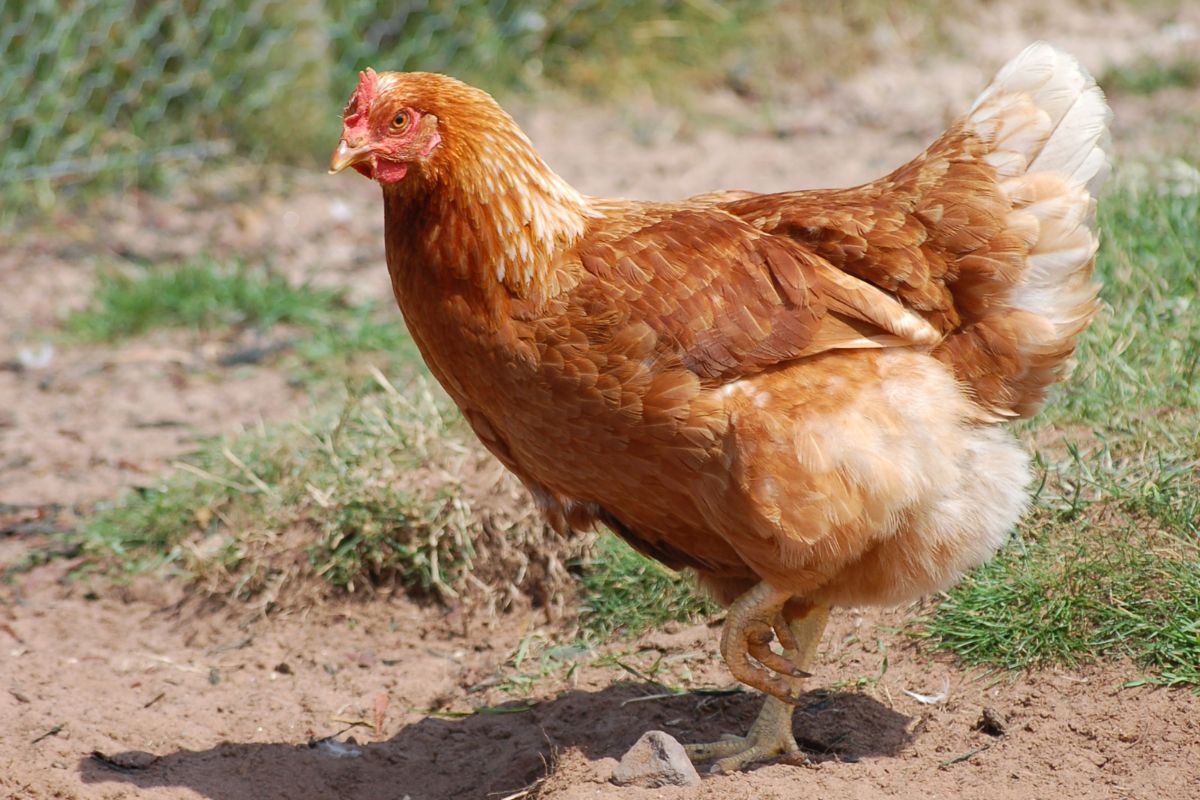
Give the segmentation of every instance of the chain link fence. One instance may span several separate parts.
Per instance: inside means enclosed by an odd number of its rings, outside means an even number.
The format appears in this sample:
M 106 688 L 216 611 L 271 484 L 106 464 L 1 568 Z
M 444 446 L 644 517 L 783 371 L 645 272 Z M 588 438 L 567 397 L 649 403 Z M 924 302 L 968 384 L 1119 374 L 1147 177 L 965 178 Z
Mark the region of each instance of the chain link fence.
M 567 74 L 575 61 L 587 61 L 603 71 L 606 62 L 628 51 L 726 26 L 737 16 L 765 8 L 765 2 L 721 4 L 711 0 L 567 0 L 433 0 L 393 3 L 376 0 L 186 0 L 180 4 L 132 0 L 3 0 L 0 4 L 0 115 L 5 122 L 0 160 L 0 190 L 19 184 L 97 183 L 114 176 L 134 182 L 161 162 L 237 154 L 277 162 L 313 157 L 337 130 L 337 115 L 361 68 L 443 70 L 496 90 L 533 84 Z

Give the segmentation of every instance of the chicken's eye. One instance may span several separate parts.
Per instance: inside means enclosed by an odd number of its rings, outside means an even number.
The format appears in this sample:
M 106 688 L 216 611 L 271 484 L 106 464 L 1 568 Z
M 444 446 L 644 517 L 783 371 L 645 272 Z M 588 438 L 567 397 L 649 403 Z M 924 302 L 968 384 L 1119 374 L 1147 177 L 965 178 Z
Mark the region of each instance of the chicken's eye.
M 409 119 L 409 113 L 402 111 L 396 115 L 392 121 L 392 127 L 396 130 L 403 130 L 408 125 Z

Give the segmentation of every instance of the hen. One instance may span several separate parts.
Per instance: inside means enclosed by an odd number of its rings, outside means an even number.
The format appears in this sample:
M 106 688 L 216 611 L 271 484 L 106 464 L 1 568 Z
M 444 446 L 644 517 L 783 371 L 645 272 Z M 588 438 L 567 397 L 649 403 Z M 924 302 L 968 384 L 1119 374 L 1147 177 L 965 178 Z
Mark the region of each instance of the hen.
M 388 267 L 396 298 L 423 357 L 486 447 L 523 481 L 557 529 L 606 525 L 643 553 L 677 569 L 689 568 L 728 610 L 720 651 L 735 678 L 768 694 L 750 734 L 687 747 L 691 756 L 726 770 L 795 750 L 791 712 L 832 606 L 900 603 L 946 587 L 995 552 L 1027 506 L 1028 457 L 999 423 L 1035 413 L 1049 386 L 1062 379 L 1076 340 L 1098 308 L 1092 271 L 1097 245 L 1094 198 L 1108 169 L 1103 145 L 1109 112 L 1095 82 L 1071 56 L 1038 42 L 1006 65 L 968 113 L 918 157 L 880 180 L 853 189 L 778 193 L 718 192 L 670 204 L 586 197 L 546 167 L 518 126 L 486 93 L 441 75 L 363 72 L 344 114 L 344 129 L 330 171 L 352 167 L 383 185 Z

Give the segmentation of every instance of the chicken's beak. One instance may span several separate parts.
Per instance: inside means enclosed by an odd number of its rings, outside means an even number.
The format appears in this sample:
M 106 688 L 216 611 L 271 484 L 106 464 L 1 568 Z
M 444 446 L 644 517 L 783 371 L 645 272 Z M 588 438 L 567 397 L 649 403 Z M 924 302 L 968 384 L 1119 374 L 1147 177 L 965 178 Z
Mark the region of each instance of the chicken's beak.
M 330 161 L 329 174 L 336 174 L 347 168 L 363 162 L 371 157 L 371 147 L 366 144 L 356 147 L 350 147 L 343 138 L 332 155 Z

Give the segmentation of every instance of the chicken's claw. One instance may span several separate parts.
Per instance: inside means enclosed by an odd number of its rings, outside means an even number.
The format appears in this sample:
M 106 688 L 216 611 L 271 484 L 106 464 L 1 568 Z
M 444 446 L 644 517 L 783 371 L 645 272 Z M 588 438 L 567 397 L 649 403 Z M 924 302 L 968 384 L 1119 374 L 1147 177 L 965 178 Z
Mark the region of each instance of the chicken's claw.
M 785 616 L 782 611 L 775 618 L 773 625 L 773 630 L 781 645 L 786 653 L 799 653 L 800 645 Z M 799 677 L 812 677 L 807 673 L 802 673 Z
M 741 628 L 740 634 L 748 644 L 745 652 L 765 666 L 782 674 L 774 675 L 761 668 L 753 668 L 756 676 L 761 675 L 784 686 L 789 697 L 799 697 L 800 681 L 796 678 L 809 675 L 805 670 L 814 662 L 819 641 L 828 619 L 828 608 L 816 607 L 789 621 L 782 612 L 782 603 L 766 617 L 772 624 L 763 626 L 755 610 L 770 609 L 779 599 L 766 584 L 761 584 L 732 604 L 722 641 L 722 651 L 726 650 L 725 634 L 732 627 Z M 780 755 L 791 755 L 799 751 L 791 726 L 794 702 L 770 693 L 749 733 L 745 737 L 724 735 L 718 742 L 685 745 L 685 751 L 694 762 L 716 760 L 712 772 L 728 772 L 741 769 L 754 762 Z M 768 650 L 772 633 L 778 637 L 785 650 L 786 658 Z M 775 659 L 780 659 L 788 669 L 777 669 Z M 749 659 L 743 655 L 738 663 L 749 667 Z M 798 676 L 790 679 L 784 675 Z
M 795 678 L 803 678 L 810 677 L 810 674 L 803 671 L 785 656 L 775 653 L 769 646 L 771 636 L 761 638 L 749 637 L 747 644 L 747 653 L 768 669 Z
M 808 677 L 807 673 L 791 659 L 770 649 L 770 642 L 777 636 L 791 654 L 796 651 L 796 641 L 790 632 L 780 633 L 788 628 L 783 619 L 782 610 L 790 595 L 775 588 L 763 581 L 737 599 L 730 607 L 721 638 L 721 652 L 733 676 L 744 683 L 786 703 L 795 703 L 798 696 L 795 687 L 786 679 Z
M 759 761 L 782 755 L 786 756 L 799 752 L 799 748 L 792 732 L 791 725 L 793 706 L 768 695 L 758 717 L 746 736 L 724 735 L 718 742 L 684 745 L 685 752 L 693 762 L 702 762 L 717 759 L 710 769 L 711 773 L 733 772 Z

